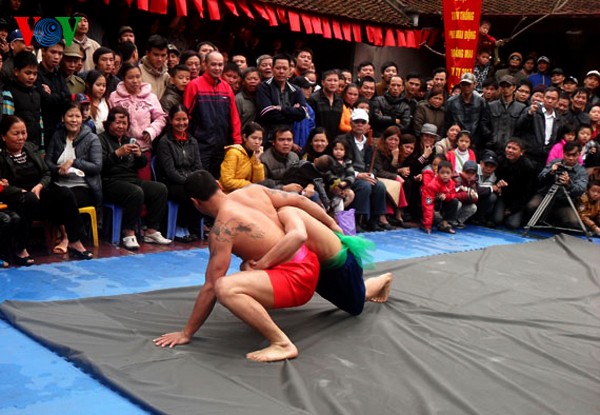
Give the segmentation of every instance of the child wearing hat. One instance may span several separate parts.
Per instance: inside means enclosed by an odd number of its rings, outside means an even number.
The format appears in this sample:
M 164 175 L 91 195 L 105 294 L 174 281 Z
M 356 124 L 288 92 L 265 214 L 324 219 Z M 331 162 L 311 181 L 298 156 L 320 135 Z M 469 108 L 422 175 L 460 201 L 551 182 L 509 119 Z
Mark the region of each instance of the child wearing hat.
M 89 97 L 82 93 L 77 93 L 72 95 L 72 102 L 79 104 L 82 113 L 83 125 L 87 126 L 91 129 L 94 134 L 96 134 L 96 126 L 94 121 L 91 116 L 90 101 Z

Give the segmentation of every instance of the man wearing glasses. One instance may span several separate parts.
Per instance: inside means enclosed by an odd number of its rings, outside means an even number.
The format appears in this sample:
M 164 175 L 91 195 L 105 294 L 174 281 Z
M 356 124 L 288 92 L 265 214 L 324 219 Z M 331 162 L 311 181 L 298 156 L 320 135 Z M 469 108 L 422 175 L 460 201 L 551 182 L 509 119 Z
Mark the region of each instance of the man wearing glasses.
M 522 62 L 522 55 L 518 52 L 514 52 L 509 55 L 508 62 L 508 67 L 504 69 L 498 70 L 495 74 L 496 79 L 499 83 L 502 77 L 509 75 L 513 77 L 517 83 L 522 79 L 526 79 L 526 75 L 521 72 Z

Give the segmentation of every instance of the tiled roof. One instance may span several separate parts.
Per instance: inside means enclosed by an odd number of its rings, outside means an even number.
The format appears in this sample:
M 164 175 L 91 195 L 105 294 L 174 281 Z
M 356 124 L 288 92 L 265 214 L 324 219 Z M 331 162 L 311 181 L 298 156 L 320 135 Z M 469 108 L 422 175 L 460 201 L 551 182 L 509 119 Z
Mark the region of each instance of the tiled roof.
M 565 4 L 554 12 L 561 15 L 600 15 L 600 0 L 483 0 L 482 11 L 482 15 L 489 16 L 529 15 L 534 16 L 544 15 L 552 13 L 552 9 L 557 4 Z M 442 14 L 442 0 L 400 0 L 408 9 L 414 10 L 424 14 Z
M 403 14 L 397 9 L 389 4 L 400 4 L 395 0 L 292 0 L 260 0 L 265 3 L 311 13 L 332 16 L 370 23 L 397 26 L 411 26 L 409 18 Z
M 264 3 L 316 14 L 326 15 L 349 19 L 373 24 L 408 27 L 412 26 L 411 20 L 405 13 L 415 12 L 421 14 L 442 15 L 442 0 L 258 0 Z M 600 15 L 600 0 L 483 0 L 482 16 L 496 16 L 525 15 L 538 16 L 551 13 L 556 3 L 564 5 L 554 12 L 561 15 Z

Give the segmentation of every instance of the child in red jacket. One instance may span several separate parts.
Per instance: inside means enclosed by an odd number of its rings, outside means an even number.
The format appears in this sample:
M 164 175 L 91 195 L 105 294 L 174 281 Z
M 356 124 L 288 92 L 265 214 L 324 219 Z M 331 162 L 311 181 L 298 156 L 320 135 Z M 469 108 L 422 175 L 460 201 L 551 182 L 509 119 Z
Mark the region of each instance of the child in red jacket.
M 422 187 L 422 201 L 423 219 L 422 226 L 426 233 L 430 234 L 432 228 L 435 209 L 439 211 L 442 217 L 442 221 L 438 226 L 438 230 L 447 233 L 454 234 L 455 231 L 449 222 L 455 222 L 457 217 L 459 202 L 456 191 L 456 183 L 452 179 L 453 171 L 451 163 L 447 161 L 441 161 L 438 166 L 437 173 L 433 179 L 426 185 Z

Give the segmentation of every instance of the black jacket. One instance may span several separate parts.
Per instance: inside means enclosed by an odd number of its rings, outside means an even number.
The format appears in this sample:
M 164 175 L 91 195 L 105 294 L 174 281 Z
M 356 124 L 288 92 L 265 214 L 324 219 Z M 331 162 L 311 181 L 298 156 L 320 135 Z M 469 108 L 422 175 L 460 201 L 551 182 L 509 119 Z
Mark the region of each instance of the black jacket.
M 471 103 L 466 103 L 461 95 L 454 96 L 448 99 L 445 106 L 446 110 L 445 117 L 445 132 L 453 125 L 457 124 L 463 129 L 470 131 L 472 135 L 472 147 L 480 153 L 487 148 L 491 148 L 491 142 L 492 138 L 490 116 L 488 105 L 483 98 L 475 94 L 473 94 Z
M 102 205 L 102 184 L 101 180 L 102 162 L 102 146 L 97 135 L 92 132 L 86 125 L 82 125 L 81 129 L 79 134 L 73 143 L 76 157 L 73 163 L 73 167 L 83 171 L 85 174 L 85 180 L 93 193 L 97 212 Z M 66 146 L 66 132 L 64 128 L 60 128 L 55 133 L 48 145 L 45 161 L 54 177 L 58 177 L 58 168 L 57 161 L 63 152 Z
M 8 180 L 10 185 L 2 192 L 5 197 L 22 191 L 16 169 L 15 164 L 6 151 L 2 150 L 0 153 L 0 177 Z M 23 150 L 34 164 L 39 172 L 39 181 L 43 186 L 45 188 L 49 186 L 51 181 L 51 174 L 49 169 L 41 155 L 38 152 L 38 147 L 29 142 L 25 142 Z M 29 191 L 32 189 L 24 189 Z
M 274 79 L 270 78 L 259 85 L 256 94 L 256 110 L 258 114 L 258 122 L 266 129 L 268 138 L 271 138 L 272 133 L 276 128 L 285 126 L 291 128 L 294 122 L 302 121 L 308 116 L 305 97 L 301 89 L 287 82 L 282 92 Z M 275 108 L 279 106 L 281 109 Z
M 42 115 L 44 126 L 44 136 L 46 141 L 50 141 L 61 122 L 64 111 L 70 100 L 70 92 L 66 84 L 66 80 L 57 69 L 51 72 L 49 71 L 40 63 L 38 67 L 38 75 L 36 84 L 41 95 Z M 42 86 L 43 83 L 51 89 L 51 94 L 47 93 Z
M 515 100 L 510 103 L 507 106 L 502 99 L 498 99 L 489 103 L 489 107 L 493 137 L 488 147 L 498 154 L 502 154 L 507 141 L 514 136 L 519 118 L 526 109 L 526 105 Z
M 315 112 L 315 123 L 317 127 L 322 127 L 326 130 L 328 141 L 339 134 L 339 126 L 343 111 L 343 101 L 336 93 L 332 105 L 321 90 L 320 90 L 311 94 L 308 103 Z
M 388 126 L 396 125 L 396 119 L 400 119 L 400 124 L 397 126 L 404 132 L 409 132 L 411 125 L 411 108 L 404 98 L 405 97 L 392 97 L 387 90 L 383 96 L 374 97 L 372 108 L 370 112 L 375 135 L 379 136 Z
M 146 166 L 147 162 L 147 158 L 143 152 L 140 157 L 136 157 L 131 154 L 123 157 L 118 157 L 114 152 L 123 144 L 129 143 L 130 138 L 124 135 L 121 140 L 109 134 L 106 130 L 99 136 L 102 146 L 103 159 L 102 166 L 102 178 L 104 181 L 114 179 L 138 184 L 140 180 L 137 174 L 137 170 Z
M 172 129 L 168 128 L 166 133 L 161 137 L 158 145 L 156 169 L 157 179 L 166 184 L 183 184 L 188 176 L 192 173 L 203 168 L 202 166 L 198 144 L 195 138 L 188 134 L 186 140 L 182 142 L 176 140 L 172 133 Z
M 534 114 L 529 114 L 529 107 L 520 117 L 517 124 L 518 134 L 524 143 L 526 153 L 539 171 L 545 166 L 548 155 L 551 148 L 558 140 L 558 133 L 562 124 L 562 120 L 560 116 L 556 117 L 553 124 L 551 136 L 548 144 L 545 144 L 545 116 L 540 107 Z
M 533 194 L 536 181 L 536 173 L 534 167 L 529 159 L 524 156 L 520 157 L 516 162 L 512 163 L 502 154 L 498 161 L 498 166 L 495 172 L 498 181 L 502 180 L 506 181 L 508 185 L 502 188 L 502 192 L 500 197 L 504 200 L 506 208 L 515 213 L 523 209 L 526 204 Z

